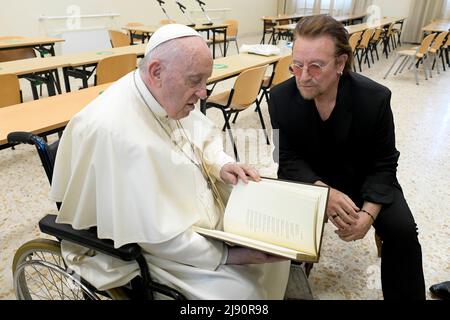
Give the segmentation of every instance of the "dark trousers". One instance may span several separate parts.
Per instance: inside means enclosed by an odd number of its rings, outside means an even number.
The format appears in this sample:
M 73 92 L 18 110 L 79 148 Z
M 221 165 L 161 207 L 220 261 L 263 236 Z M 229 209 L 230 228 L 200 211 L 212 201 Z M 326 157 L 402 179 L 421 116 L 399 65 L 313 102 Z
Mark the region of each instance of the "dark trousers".
M 425 287 L 423 271 L 421 246 L 418 240 L 417 226 L 410 210 L 401 190 L 395 188 L 394 202 L 382 208 L 374 224 L 377 233 L 383 241 L 381 260 L 381 278 L 383 294 L 385 300 L 392 300 L 403 299 L 418 300 L 425 299 Z

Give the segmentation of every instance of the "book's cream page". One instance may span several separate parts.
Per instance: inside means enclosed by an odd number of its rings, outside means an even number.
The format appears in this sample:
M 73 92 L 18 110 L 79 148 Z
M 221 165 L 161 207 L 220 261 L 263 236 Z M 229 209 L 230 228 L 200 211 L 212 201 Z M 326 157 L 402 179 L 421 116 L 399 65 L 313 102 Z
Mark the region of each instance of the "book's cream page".
M 316 252 L 318 252 L 323 230 L 323 224 L 325 216 L 327 202 L 328 192 L 328 188 L 324 188 L 314 187 L 314 189 L 311 189 L 311 185 L 299 183 L 295 183 L 281 180 L 274 180 L 270 179 L 265 181 L 267 181 L 285 186 L 303 194 L 309 194 L 313 196 L 319 195 L 318 206 L 315 225 L 316 225 L 316 230 L 315 234 L 316 240 Z
M 246 185 L 240 181 L 233 189 L 225 211 L 224 224 L 224 231 L 235 234 L 248 237 L 313 255 L 317 255 L 316 236 L 316 218 L 318 206 L 319 195 L 312 192 L 301 192 L 282 184 L 274 183 L 270 180 L 263 180 L 257 183 L 251 181 Z

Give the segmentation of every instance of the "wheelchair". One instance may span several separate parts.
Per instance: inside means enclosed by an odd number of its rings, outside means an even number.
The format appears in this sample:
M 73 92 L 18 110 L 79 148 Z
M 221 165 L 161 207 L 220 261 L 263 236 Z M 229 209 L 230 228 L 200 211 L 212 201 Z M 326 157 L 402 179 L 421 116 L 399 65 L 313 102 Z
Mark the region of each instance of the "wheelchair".
M 176 290 L 152 280 L 149 269 L 140 246 L 136 244 L 128 244 L 115 250 L 112 240 L 97 238 L 97 231 L 95 227 L 85 230 L 75 230 L 70 225 L 55 223 L 56 215 L 48 215 L 40 220 L 39 225 L 41 232 L 53 236 L 57 240 L 41 239 L 35 239 L 24 244 L 16 251 L 12 265 L 14 288 L 17 299 L 22 300 L 104 300 L 108 299 L 117 300 L 151 300 L 155 298 L 155 294 L 162 295 L 170 299 L 179 300 L 186 300 L 185 296 Z M 92 253 L 99 252 L 127 261 L 136 261 L 141 273 L 124 286 L 103 291 L 99 291 L 95 287 L 79 276 L 65 264 L 61 251 L 61 243 L 62 239 L 89 248 Z M 48 179 L 51 185 L 54 165 L 59 140 L 50 144 L 46 143 L 43 138 L 28 132 L 13 132 L 8 135 L 8 142 L 14 146 L 21 143 L 35 145 Z M 61 204 L 56 203 L 59 211 Z

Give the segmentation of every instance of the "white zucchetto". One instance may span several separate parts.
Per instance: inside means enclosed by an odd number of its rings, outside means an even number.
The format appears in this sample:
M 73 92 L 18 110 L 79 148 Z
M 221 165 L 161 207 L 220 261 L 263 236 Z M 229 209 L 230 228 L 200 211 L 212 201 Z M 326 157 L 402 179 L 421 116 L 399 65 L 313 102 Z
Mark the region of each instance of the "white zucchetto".
M 201 35 L 195 30 L 185 25 L 179 24 L 169 24 L 161 27 L 152 35 L 150 39 L 146 48 L 145 55 L 146 55 L 158 46 L 163 43 L 174 39 L 191 36 L 196 36 L 201 37 Z

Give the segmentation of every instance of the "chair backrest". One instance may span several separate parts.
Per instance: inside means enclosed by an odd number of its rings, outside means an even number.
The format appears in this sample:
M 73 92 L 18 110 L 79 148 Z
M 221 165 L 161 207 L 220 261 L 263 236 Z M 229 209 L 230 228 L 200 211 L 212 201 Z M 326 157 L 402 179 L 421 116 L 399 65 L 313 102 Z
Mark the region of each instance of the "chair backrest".
M 239 24 L 238 20 L 230 19 L 228 20 L 224 20 L 223 22 L 224 24 L 228 24 L 227 31 L 227 37 L 236 37 L 238 32 L 238 26 Z
M 22 102 L 20 91 L 20 86 L 18 77 L 14 74 L 4 74 L 0 76 L 0 107 L 3 107 L 11 105 L 18 104 Z
M 441 48 L 444 44 L 445 39 L 449 33 L 450 32 L 442 32 L 438 34 L 434 40 L 434 41 L 431 46 L 430 51 L 431 49 L 434 53 L 435 52 Z
M 349 43 L 352 49 L 352 52 L 354 52 L 361 38 L 362 33 L 363 34 L 362 30 L 361 32 L 357 32 L 352 34 L 349 39 Z
M 433 33 L 428 35 L 423 39 L 421 44 L 417 51 L 418 58 L 419 57 L 421 57 L 427 53 L 430 47 L 432 42 L 437 34 Z
M 56 155 L 59 144 L 59 140 L 56 141 L 49 145 L 44 140 L 43 138 L 36 135 L 30 132 L 10 132 L 7 137 L 8 143 L 12 144 L 16 144 L 20 143 L 29 144 L 35 145 L 50 184 L 52 183 L 52 178 Z
M 386 37 L 388 37 L 388 38 L 392 36 L 394 32 L 394 27 L 396 23 L 395 22 L 390 24 L 387 32 L 386 33 Z
M 125 75 L 132 71 L 136 69 L 137 63 L 137 54 L 124 54 L 105 58 L 99 61 L 97 68 L 96 85 L 108 83 L 116 81 Z
M 275 67 L 273 72 L 273 76 L 271 86 L 272 87 L 289 79 L 292 75 L 289 71 L 289 66 L 292 62 L 292 56 L 288 56 L 284 57 L 278 61 Z
M 160 25 L 172 24 L 176 23 L 176 21 L 171 19 L 163 19 L 161 20 L 160 21 Z
M 394 23 L 394 26 L 399 25 L 399 26 L 401 28 L 397 29 L 401 31 L 403 29 L 404 21 L 406 19 L 402 19 L 397 21 Z
M 112 47 L 115 48 L 129 46 L 130 44 L 130 39 L 128 35 L 119 31 L 115 30 L 110 30 L 108 31 Z
M 381 34 L 382 36 L 383 29 L 379 28 L 377 28 L 377 30 L 376 28 L 373 36 L 371 40 L 369 41 L 375 43 L 379 41 L 381 38 Z
M 374 34 L 375 30 L 373 29 L 369 29 L 365 30 L 362 36 L 362 38 L 358 46 L 358 48 L 366 48 L 368 45 L 371 39 Z
M 19 60 L 25 59 L 36 58 L 36 54 L 34 50 L 31 48 L 20 48 L 18 49 L 0 50 L 0 62 L 5 62 Z
M 234 91 L 231 103 L 231 106 L 233 109 L 242 110 L 248 107 L 255 102 L 257 98 L 262 84 L 263 78 L 267 68 L 267 65 L 259 67 L 252 68 L 242 72 L 237 78 L 235 82 L 233 87 Z

